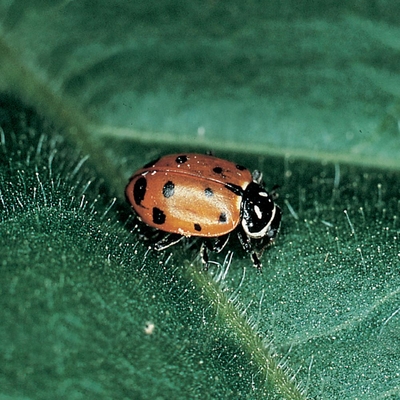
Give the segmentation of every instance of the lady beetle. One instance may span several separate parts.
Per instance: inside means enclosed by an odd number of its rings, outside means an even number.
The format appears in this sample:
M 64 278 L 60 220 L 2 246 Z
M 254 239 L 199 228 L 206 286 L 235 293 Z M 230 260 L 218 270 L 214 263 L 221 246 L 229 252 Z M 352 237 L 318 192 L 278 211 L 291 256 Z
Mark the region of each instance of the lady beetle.
M 274 240 L 279 230 L 282 210 L 274 203 L 272 196 L 261 186 L 262 174 L 258 171 L 251 172 L 243 166 L 210 155 L 190 154 L 168 155 L 151 162 L 133 174 L 126 188 L 126 197 L 142 222 L 166 233 L 153 247 L 159 252 L 176 243 L 184 237 L 200 237 L 204 239 L 202 247 L 203 263 L 208 264 L 207 248 L 212 251 L 219 252 L 224 248 L 231 232 L 235 231 L 244 250 L 250 254 L 254 266 L 260 270 L 262 265 L 259 259 L 265 247 Z

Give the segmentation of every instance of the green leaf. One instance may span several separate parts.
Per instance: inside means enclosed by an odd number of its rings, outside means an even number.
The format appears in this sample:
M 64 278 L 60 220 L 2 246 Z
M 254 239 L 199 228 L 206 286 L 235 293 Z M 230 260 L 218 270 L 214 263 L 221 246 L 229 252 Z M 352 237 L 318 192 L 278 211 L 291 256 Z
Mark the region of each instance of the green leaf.
M 255 2 L 119 2 L 109 3 L 14 1 L 0 3 L 0 88 L 35 107 L 27 108 L 12 96 L 0 96 L 0 394 L 6 398 L 289 398 L 369 399 L 399 397 L 399 208 L 399 177 L 398 6 L 390 3 L 320 4 L 276 2 L 260 5 Z M 263 274 L 258 273 L 233 237 L 223 255 L 211 255 L 214 264 L 205 272 L 198 257 L 199 243 L 188 241 L 160 254 L 150 250 L 137 228 L 122 194 L 129 177 L 138 167 L 164 153 L 211 150 L 217 155 L 264 172 L 267 188 L 280 185 L 278 203 L 283 209 L 282 229 L 275 244 L 263 254 Z
M 287 160 L 284 169 L 278 160 L 265 160 L 277 176 L 286 177 L 280 196 L 287 206 L 281 235 L 276 245 L 266 253 L 263 275 L 249 267 L 250 261 L 238 255 L 205 272 L 192 249 L 177 249 L 161 256 L 147 251 L 146 245 L 124 227 L 126 206 L 110 206 L 115 200 L 92 177 L 96 173 L 59 134 L 42 131 L 34 116 L 20 111 L 14 115 L 2 138 L 1 202 L 3 206 L 1 227 L 2 253 L 1 289 L 2 315 L 1 341 L 3 393 L 16 396 L 35 394 L 40 398 L 50 392 L 74 398 L 83 393 L 88 396 L 157 396 L 189 398 L 205 396 L 229 398 L 252 397 L 303 398 L 303 394 L 327 397 L 357 397 L 396 391 L 398 310 L 399 291 L 398 200 L 398 174 L 329 165 L 308 164 Z M 378 380 L 378 376 L 393 376 L 392 380 Z M 362 376 L 362 385 L 351 383 Z M 28 120 L 36 129 L 25 127 Z
M 272 153 L 393 167 L 398 167 L 399 141 L 399 83 L 398 68 L 399 6 L 386 1 L 376 8 L 367 0 L 342 4 L 315 4 L 274 1 L 261 5 L 254 1 L 232 0 L 228 3 L 180 2 L 175 0 L 136 2 L 116 1 L 112 10 L 107 2 L 31 1 L 28 7 L 23 1 L 13 0 L 0 3 L 0 88 L 18 92 L 53 118 L 70 126 L 114 137 L 119 136 L 164 142 L 203 146 L 215 149 L 236 148 L 260 154 Z
M 29 396 L 46 397 L 49 393 L 61 398 L 93 397 L 184 398 L 250 397 L 303 398 L 296 385 L 277 363 L 236 300 L 206 272 L 202 270 L 198 262 L 188 265 L 185 260 L 190 252 L 176 258 L 155 255 L 119 222 L 116 207 L 109 207 L 107 195 L 90 177 L 94 173 L 60 135 L 24 127 L 26 121 L 33 117 L 27 113 L 22 117 L 21 112 L 8 116 L 3 124 L 7 129 L 2 137 L 3 162 L 1 168 L 0 192 L 2 205 L 1 236 L 1 319 L 3 323 L 0 329 L 2 366 L 1 385 L 3 393 L 12 396 Z M 10 111 L 3 107 L 4 115 Z

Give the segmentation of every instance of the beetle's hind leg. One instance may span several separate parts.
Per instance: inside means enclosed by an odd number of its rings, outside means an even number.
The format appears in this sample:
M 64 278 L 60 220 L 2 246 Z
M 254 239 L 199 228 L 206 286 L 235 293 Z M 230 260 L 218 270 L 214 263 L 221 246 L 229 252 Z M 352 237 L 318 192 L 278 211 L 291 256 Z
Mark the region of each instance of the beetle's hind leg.
M 205 270 L 207 270 L 209 266 L 208 247 L 206 241 L 202 241 L 200 249 L 200 255 L 201 261 Z
M 229 233 L 225 235 L 207 239 L 208 248 L 212 251 L 218 253 L 220 253 L 224 248 L 228 242 L 230 236 Z
M 208 251 L 213 251 L 211 252 L 219 253 L 223 250 L 227 243 L 229 239 L 229 234 L 213 238 L 208 238 L 203 240 L 201 245 L 200 252 L 201 260 L 205 269 L 208 269 L 209 265 L 209 262 Z

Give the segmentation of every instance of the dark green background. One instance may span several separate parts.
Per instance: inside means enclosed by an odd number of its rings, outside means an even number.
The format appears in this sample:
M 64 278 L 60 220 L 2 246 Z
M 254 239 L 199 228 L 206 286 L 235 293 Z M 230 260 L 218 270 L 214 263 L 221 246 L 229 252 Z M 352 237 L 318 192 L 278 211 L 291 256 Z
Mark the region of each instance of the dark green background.
M 370 399 L 399 397 L 399 188 L 399 43 L 399 6 L 388 1 L 326 2 L 168 2 L 44 2 L 0 1 L 0 89 L 4 94 L 0 98 L 0 391 L 3 398 L 124 398 L 128 399 L 209 398 L 285 398 Z M 198 258 L 198 244 L 181 245 L 156 255 L 138 235 L 122 190 L 133 171 L 155 157 L 172 152 L 207 151 L 264 172 L 267 188 L 280 185 L 278 203 L 283 209 L 282 230 L 276 242 L 263 256 L 264 270 L 259 275 L 233 239 L 224 255 L 214 256 L 215 265 L 205 272 Z

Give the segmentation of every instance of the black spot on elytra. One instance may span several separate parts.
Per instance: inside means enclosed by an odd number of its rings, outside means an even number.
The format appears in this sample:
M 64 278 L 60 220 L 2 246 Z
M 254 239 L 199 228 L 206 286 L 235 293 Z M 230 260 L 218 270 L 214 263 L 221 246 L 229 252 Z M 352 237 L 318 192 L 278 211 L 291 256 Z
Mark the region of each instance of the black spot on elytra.
M 243 166 L 238 164 L 237 163 L 236 168 L 241 171 L 247 170 L 245 169 L 247 168 Z
M 222 212 L 219 217 L 219 222 L 222 223 L 226 223 L 227 221 L 227 216 L 225 212 Z
M 213 170 L 213 172 L 217 174 L 221 174 L 223 170 L 221 167 L 214 167 Z
M 160 157 L 148 163 L 143 166 L 144 169 L 154 166 L 154 164 L 156 164 L 160 159 Z
M 175 161 L 176 161 L 177 164 L 182 164 L 186 163 L 188 159 L 186 155 L 181 155 L 177 157 Z
M 168 181 L 164 184 L 163 188 L 162 193 L 163 191 L 163 195 L 165 198 L 169 198 L 173 196 L 174 194 L 175 185 L 174 184 L 172 181 Z
M 239 186 L 231 183 L 227 183 L 226 185 L 225 183 L 225 188 L 229 190 L 235 194 L 239 196 L 242 196 L 243 194 L 243 189 Z
M 199 232 L 202 230 L 200 229 L 202 229 L 200 224 L 196 223 L 194 225 L 194 229 Z
M 146 191 L 147 185 L 147 180 L 143 177 L 141 177 L 135 182 L 133 190 L 134 201 L 136 205 L 140 205 L 141 203 L 144 199 Z
M 166 217 L 166 216 L 162 210 L 156 207 L 154 207 L 153 210 L 153 222 L 158 225 L 161 225 L 165 223 Z
M 206 197 L 212 197 L 214 194 L 212 189 L 210 188 L 206 188 L 204 192 L 205 192 Z

